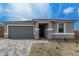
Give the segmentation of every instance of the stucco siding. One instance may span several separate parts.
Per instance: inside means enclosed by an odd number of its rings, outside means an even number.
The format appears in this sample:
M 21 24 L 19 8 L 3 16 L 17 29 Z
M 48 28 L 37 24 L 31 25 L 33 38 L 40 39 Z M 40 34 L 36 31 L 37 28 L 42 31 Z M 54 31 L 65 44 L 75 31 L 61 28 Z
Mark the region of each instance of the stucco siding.
M 74 23 L 66 23 L 66 33 L 73 33 L 74 31 Z
M 53 33 L 57 33 L 57 23 L 52 23 Z
M 48 30 L 47 32 L 48 26 L 46 26 L 45 29 L 45 36 L 47 39 L 48 34 Z
M 7 25 L 4 25 L 4 33 L 7 33 Z
M 21 25 L 24 26 L 22 25 L 26 26 L 30 25 L 34 25 L 34 22 L 18 22 L 20 23 L 16 22 L 12 22 L 10 23 L 6 23 L 4 27 L 5 27 L 5 28 L 4 32 L 7 33 L 7 26 L 11 26 L 9 25 L 14 26 L 20 25 L 19 26 Z
M 31 21 L 10 21 L 5 24 L 22 24 L 33 25 L 35 23 Z

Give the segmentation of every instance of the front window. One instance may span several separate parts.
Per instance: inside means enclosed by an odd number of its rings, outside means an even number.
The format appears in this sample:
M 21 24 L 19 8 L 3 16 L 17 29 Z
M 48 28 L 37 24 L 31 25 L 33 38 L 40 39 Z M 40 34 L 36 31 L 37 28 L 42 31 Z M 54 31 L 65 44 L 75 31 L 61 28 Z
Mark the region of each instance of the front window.
M 58 33 L 59 32 L 60 33 L 64 33 L 64 23 L 59 23 Z

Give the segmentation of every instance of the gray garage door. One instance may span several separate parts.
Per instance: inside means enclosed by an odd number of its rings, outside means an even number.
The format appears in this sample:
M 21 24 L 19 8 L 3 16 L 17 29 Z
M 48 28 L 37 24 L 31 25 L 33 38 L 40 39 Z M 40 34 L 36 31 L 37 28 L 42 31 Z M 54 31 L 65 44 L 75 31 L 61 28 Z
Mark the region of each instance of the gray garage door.
M 33 39 L 34 38 L 33 31 L 33 26 L 9 26 L 8 29 L 9 32 L 8 37 L 11 39 Z

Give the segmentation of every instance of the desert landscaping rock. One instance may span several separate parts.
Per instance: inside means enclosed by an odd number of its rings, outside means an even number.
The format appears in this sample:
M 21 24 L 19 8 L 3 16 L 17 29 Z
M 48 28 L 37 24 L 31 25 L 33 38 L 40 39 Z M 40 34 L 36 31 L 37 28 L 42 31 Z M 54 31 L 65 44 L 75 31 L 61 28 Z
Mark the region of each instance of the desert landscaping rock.
M 32 41 L 33 40 L 15 40 L 7 39 L 3 39 L 5 40 L 1 40 L 0 43 L 0 56 L 24 56 L 29 55 L 30 45 L 31 47 Z

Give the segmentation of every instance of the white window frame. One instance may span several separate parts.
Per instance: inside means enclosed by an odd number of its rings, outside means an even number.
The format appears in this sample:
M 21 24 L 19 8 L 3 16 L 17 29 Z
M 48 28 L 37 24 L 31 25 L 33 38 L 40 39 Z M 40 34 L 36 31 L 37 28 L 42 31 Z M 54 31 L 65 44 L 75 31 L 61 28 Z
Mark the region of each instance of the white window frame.
M 61 33 L 65 33 L 66 28 L 65 27 L 65 23 L 63 23 L 64 27 L 63 25 L 63 32 Z M 58 30 L 57 28 L 58 32 L 59 33 L 60 33 L 59 30 L 59 24 L 61 23 L 58 23 Z
M 75 33 L 66 33 L 66 23 L 64 23 L 64 32 L 63 33 L 59 33 L 59 23 L 57 23 L 57 33 L 52 33 L 55 34 L 72 34 L 73 35 Z

